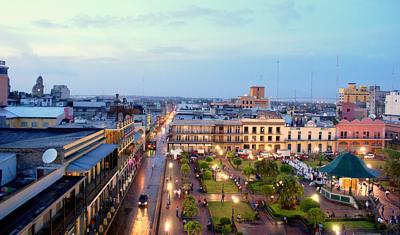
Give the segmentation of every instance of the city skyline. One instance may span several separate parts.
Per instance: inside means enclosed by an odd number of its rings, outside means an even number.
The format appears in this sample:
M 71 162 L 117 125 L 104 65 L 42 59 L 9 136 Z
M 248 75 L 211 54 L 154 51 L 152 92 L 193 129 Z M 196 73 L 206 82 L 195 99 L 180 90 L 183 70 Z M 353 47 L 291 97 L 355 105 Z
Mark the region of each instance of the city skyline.
M 304 3 L 295 1 L 252 2 L 251 6 L 243 2 L 211 2 L 195 5 L 177 1 L 160 4 L 156 2 L 138 3 L 129 2 L 97 4 L 95 9 L 92 2 L 44 3 L 21 7 L 22 1 L 3 4 L 4 16 L 0 25 L 0 57 L 8 62 L 12 90 L 29 91 L 38 76 L 43 75 L 48 93 L 53 84 L 65 84 L 69 86 L 73 95 L 95 95 L 120 93 L 126 95 L 176 96 L 199 97 L 236 97 L 246 93 L 249 85 L 261 85 L 266 87 L 266 97 L 289 97 L 310 97 L 311 73 L 313 74 L 313 97 L 335 98 L 337 93 L 336 78 L 339 72 L 339 86 L 344 87 L 348 81 L 366 85 L 380 85 L 387 90 L 400 88 L 395 85 L 400 77 L 399 47 L 395 45 L 400 39 L 399 21 L 396 12 L 400 3 L 387 0 L 385 5 L 376 2 L 340 1 L 334 5 L 318 1 Z M 279 91 L 277 87 L 277 61 L 279 61 Z M 337 66 L 337 57 L 339 57 L 339 70 Z

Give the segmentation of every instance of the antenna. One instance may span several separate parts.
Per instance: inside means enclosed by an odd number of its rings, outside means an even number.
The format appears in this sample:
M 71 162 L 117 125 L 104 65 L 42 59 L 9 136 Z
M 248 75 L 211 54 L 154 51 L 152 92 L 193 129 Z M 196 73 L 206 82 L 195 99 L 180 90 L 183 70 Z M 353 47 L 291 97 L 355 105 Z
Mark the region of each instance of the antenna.
M 392 91 L 394 91 L 394 87 L 395 77 L 395 67 L 393 64 L 392 71 Z
M 280 63 L 279 58 L 276 63 L 277 63 L 277 80 L 276 95 L 276 100 L 278 100 L 279 96 L 279 75 L 280 77 L 279 71 L 280 73 L 279 69 L 279 65 Z
M 336 71 L 336 102 L 338 102 L 339 85 L 339 56 L 337 56 Z
M 311 99 L 311 103 L 313 103 L 313 71 L 311 71 L 311 82 L 310 86 L 311 84 L 310 91 Z
M 57 150 L 53 148 L 49 148 L 51 149 L 47 149 L 43 154 L 42 157 L 42 161 L 46 164 L 52 163 L 57 157 Z

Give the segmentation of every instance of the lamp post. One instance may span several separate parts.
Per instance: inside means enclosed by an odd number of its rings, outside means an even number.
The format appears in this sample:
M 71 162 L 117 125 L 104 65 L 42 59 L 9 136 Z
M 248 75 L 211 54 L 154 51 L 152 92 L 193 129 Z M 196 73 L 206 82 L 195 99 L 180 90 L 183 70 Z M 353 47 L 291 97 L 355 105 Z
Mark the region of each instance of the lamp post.
M 237 196 L 233 195 L 232 198 L 233 203 L 236 204 L 240 202 L 239 198 Z M 232 205 L 232 227 L 234 224 L 234 208 Z

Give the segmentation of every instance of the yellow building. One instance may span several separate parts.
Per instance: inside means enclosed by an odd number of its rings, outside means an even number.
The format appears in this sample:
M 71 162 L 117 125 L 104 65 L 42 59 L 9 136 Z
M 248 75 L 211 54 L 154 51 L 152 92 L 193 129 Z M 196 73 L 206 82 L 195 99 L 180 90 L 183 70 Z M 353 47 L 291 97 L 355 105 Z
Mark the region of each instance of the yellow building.
M 29 128 L 40 129 L 57 126 L 65 119 L 72 119 L 72 117 L 67 117 L 65 107 L 29 107 L 19 106 L 15 107 L 11 106 L 10 107 L 0 108 L 0 118 L 3 117 L 0 121 L 0 126 L 11 128 Z
M 369 101 L 370 94 L 368 90 L 367 86 L 361 86 L 357 87 L 356 83 L 348 83 L 348 87 L 346 88 L 340 88 L 339 91 L 339 102 L 342 103 L 354 103 L 361 102 L 365 103 Z
M 318 127 L 314 125 L 310 125 L 310 121 L 307 126 L 301 127 L 283 127 L 283 133 L 285 145 L 285 149 L 291 150 L 291 153 L 314 153 L 331 151 L 334 152 L 336 151 L 336 127 Z

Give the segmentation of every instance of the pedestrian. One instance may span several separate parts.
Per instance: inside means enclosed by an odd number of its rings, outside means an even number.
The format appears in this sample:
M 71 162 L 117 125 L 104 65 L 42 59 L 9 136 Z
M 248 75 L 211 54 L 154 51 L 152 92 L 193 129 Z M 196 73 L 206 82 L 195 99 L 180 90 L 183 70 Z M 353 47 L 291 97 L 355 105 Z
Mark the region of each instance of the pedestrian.
M 176 210 L 176 217 L 180 218 L 179 217 L 179 207 L 177 205 Z
M 384 211 L 385 207 L 386 206 L 382 205 L 381 212 L 382 216 L 384 216 Z
M 154 170 L 154 166 L 156 165 L 152 164 L 152 172 Z
M 367 211 L 369 208 L 369 203 L 370 202 L 366 201 L 365 204 Z

